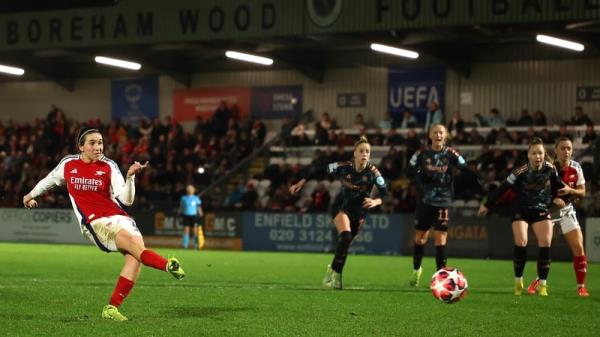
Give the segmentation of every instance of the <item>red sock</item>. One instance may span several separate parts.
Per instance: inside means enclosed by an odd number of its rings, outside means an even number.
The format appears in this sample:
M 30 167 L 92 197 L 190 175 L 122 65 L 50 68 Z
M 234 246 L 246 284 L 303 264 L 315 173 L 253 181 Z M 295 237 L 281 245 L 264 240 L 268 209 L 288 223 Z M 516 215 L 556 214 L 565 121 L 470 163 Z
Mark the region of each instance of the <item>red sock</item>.
M 574 267 L 576 275 L 577 285 L 581 285 L 585 284 L 585 280 L 587 271 L 587 260 L 586 256 L 575 256 L 573 262 Z
M 144 265 L 152 267 L 159 270 L 166 271 L 166 269 L 168 261 L 163 257 L 159 255 L 153 251 L 147 249 L 142 252 L 140 257 L 141 261 Z
M 134 285 L 134 282 L 122 276 L 120 276 L 118 280 L 115 288 L 109 302 L 112 306 L 118 307 L 122 304 L 123 300 L 128 296 Z

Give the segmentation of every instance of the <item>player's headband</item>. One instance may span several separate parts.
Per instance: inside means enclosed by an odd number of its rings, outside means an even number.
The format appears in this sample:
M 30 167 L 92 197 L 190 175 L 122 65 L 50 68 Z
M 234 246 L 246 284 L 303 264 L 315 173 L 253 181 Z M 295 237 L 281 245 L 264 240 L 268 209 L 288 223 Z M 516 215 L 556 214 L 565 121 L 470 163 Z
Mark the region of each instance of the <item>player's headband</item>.
M 79 135 L 77 144 L 81 144 L 81 143 L 85 136 L 86 135 L 90 133 L 99 132 L 97 133 L 101 132 L 99 130 L 94 128 L 91 128 L 84 131 Z

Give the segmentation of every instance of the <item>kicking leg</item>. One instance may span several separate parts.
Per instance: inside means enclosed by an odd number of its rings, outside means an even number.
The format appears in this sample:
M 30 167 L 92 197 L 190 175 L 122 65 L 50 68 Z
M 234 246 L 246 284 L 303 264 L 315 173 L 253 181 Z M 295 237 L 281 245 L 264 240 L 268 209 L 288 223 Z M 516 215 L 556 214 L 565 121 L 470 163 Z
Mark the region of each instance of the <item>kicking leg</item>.
M 167 259 L 163 257 L 151 250 L 146 249 L 142 238 L 140 235 L 132 235 L 129 231 L 122 229 L 117 233 L 115 241 L 118 249 L 129 254 L 144 265 L 163 271 L 168 272 L 176 278 L 181 280 L 186 274 L 180 266 L 179 261 L 175 258 L 171 258 Z

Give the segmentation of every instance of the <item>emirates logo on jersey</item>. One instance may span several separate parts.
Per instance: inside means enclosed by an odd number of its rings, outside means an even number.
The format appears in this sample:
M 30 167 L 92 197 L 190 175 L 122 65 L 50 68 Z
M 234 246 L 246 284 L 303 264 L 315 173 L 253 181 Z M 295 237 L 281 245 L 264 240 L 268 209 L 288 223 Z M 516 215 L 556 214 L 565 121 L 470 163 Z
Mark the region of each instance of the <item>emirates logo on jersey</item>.
M 75 177 L 71 177 L 70 182 L 75 190 L 80 191 L 98 191 L 99 189 L 103 184 L 102 180 L 98 179 L 81 178 Z

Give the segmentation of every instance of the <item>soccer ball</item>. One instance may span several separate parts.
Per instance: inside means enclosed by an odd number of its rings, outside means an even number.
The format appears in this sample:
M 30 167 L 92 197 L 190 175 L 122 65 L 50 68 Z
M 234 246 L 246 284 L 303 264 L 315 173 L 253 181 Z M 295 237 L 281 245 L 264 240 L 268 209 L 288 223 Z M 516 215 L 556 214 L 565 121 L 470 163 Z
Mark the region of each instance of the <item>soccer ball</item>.
M 442 268 L 435 273 L 432 277 L 430 288 L 434 297 L 439 300 L 445 303 L 454 303 L 459 301 L 466 296 L 468 285 L 467 280 L 461 271 L 454 268 Z

